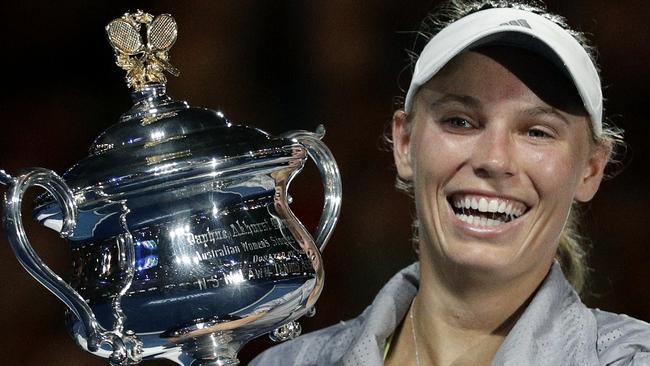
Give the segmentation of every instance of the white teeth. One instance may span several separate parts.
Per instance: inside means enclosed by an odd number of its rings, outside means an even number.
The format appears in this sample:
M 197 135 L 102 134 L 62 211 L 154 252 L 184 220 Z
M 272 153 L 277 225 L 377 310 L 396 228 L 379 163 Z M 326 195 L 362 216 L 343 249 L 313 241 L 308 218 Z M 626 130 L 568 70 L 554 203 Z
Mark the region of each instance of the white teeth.
M 476 226 L 484 226 L 489 227 L 503 224 L 517 218 L 523 214 L 525 210 L 521 203 L 516 202 L 503 199 L 478 196 L 464 195 L 459 195 L 453 198 L 452 204 L 457 210 L 457 217 L 463 221 Z M 469 209 L 477 210 L 482 213 L 491 213 L 494 215 L 484 215 L 486 216 L 468 214 Z M 496 215 L 497 213 L 505 215 L 505 219 L 502 215 Z
M 484 217 L 469 215 L 460 214 L 456 216 L 462 221 L 467 223 L 471 225 L 488 227 L 492 227 L 500 225 L 506 222 L 496 219 L 491 219 Z
M 452 204 L 456 209 L 456 216 L 461 220 L 471 225 L 489 227 L 502 225 L 523 215 L 525 208 L 521 203 L 500 198 L 493 198 L 480 196 L 464 195 L 458 195 L 453 198 Z M 469 209 L 488 214 L 483 216 L 479 215 L 472 215 Z
M 493 200 L 490 200 L 487 210 L 489 211 L 487 212 L 497 212 L 499 204 L 497 200 L 495 199 L 491 199 Z
M 488 207 L 488 203 L 486 199 L 484 198 L 480 198 L 479 201 L 478 210 L 481 212 L 487 212 Z

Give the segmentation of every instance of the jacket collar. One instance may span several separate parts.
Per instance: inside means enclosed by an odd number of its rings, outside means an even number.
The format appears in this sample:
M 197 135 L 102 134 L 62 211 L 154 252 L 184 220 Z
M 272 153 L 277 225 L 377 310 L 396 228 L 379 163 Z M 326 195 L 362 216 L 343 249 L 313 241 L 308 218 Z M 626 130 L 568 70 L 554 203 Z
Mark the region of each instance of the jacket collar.
M 491 365 L 531 365 L 535 364 L 554 365 L 599 365 L 596 345 L 597 343 L 597 323 L 592 313 L 581 301 L 578 295 L 566 279 L 557 261 L 552 267 L 547 277 L 520 318 L 511 330 L 496 354 Z
M 558 263 L 554 263 L 549 273 L 524 312 L 506 338 L 493 359 L 492 365 L 527 365 L 538 364 L 551 365 L 598 364 L 596 345 L 597 329 L 596 321 L 590 310 L 582 303 L 578 295 L 565 278 Z M 383 365 L 383 349 L 387 340 L 405 316 L 416 293 L 419 285 L 419 263 L 414 263 L 396 274 L 382 289 L 371 304 L 358 319 L 360 324 L 356 338 L 342 357 L 340 364 L 346 365 L 359 364 L 356 355 L 365 354 L 362 365 Z

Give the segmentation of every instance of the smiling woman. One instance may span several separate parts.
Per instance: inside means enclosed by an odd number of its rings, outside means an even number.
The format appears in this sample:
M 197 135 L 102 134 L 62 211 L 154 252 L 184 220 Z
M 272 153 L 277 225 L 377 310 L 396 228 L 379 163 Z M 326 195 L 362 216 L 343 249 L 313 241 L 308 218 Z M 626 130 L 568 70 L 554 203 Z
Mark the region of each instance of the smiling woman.
M 650 365 L 650 324 L 627 317 L 585 307 L 578 294 L 585 280 L 584 254 L 574 227 L 575 205 L 590 201 L 598 191 L 607 164 L 620 141 L 621 131 L 602 122 L 603 103 L 599 74 L 583 36 L 569 29 L 561 17 L 548 14 L 540 5 L 510 1 L 453 1 L 442 6 L 427 22 L 433 25 L 432 36 L 418 57 L 404 106 L 393 114 L 392 143 L 399 187 L 413 197 L 416 210 L 416 246 L 419 262 L 401 271 L 386 285 L 369 308 L 358 318 L 302 337 L 271 350 L 252 362 L 257 365 L 592 365 Z
M 432 262 L 435 272 L 458 273 L 453 267 L 462 266 L 461 278 L 454 279 L 468 286 L 473 273 L 478 281 L 474 286 L 483 287 L 485 281 L 504 281 L 527 275 L 537 285 L 540 277 L 546 274 L 556 251 L 558 233 L 562 231 L 574 197 L 583 201 L 589 200 L 598 187 L 607 158 L 608 147 L 591 149 L 587 117 L 569 113 L 570 108 L 557 104 L 549 105 L 542 86 L 547 85 L 565 87 L 561 75 L 549 64 L 526 51 L 496 46 L 475 49 L 457 56 L 419 91 L 409 120 L 405 111 L 397 111 L 394 122 L 395 155 L 400 178 L 413 183 L 417 213 L 421 226 L 420 252 L 422 261 Z M 572 103 L 572 98 L 562 98 L 563 104 Z M 516 64 L 531 66 L 518 71 Z M 503 215 L 499 215 L 498 206 L 503 206 Z
M 557 234 L 563 230 L 574 196 L 577 201 L 589 201 L 598 187 L 612 145 L 608 139 L 591 140 L 588 118 L 570 81 L 549 62 L 528 51 L 504 46 L 484 46 L 464 53 L 451 60 L 438 74 L 419 90 L 410 116 L 401 110 L 396 112 L 394 122 L 395 157 L 400 178 L 411 185 L 422 226 L 422 234 L 435 233 L 438 237 L 425 239 L 443 245 L 448 242 L 443 236 L 456 218 L 463 222 L 461 236 L 491 243 L 544 243 L 548 251 L 556 254 Z M 543 256 L 517 245 L 509 251 L 514 257 L 499 252 L 494 259 L 522 264 L 518 256 L 533 256 L 545 274 L 553 257 Z M 499 205 L 512 219 L 502 220 L 498 226 L 488 211 L 498 212 Z M 458 249 L 465 255 L 472 252 L 485 261 L 491 257 L 485 252 L 472 250 L 471 247 Z M 439 220 L 428 216 L 429 202 L 438 208 Z M 434 203 L 425 197 L 440 197 Z M 428 227 L 435 222 L 440 222 L 441 227 Z M 502 244 L 490 249 L 505 250 Z

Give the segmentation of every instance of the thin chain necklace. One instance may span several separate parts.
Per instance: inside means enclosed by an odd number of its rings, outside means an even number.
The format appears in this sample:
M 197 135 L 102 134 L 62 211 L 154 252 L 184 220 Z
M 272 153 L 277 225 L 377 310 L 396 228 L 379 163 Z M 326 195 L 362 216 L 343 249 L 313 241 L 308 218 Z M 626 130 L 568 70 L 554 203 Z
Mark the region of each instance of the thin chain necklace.
M 414 297 L 409 315 L 411 323 L 412 337 L 415 349 L 415 353 L 416 363 L 417 366 L 421 366 L 420 361 L 417 338 L 415 327 L 414 316 L 414 309 L 415 299 Z

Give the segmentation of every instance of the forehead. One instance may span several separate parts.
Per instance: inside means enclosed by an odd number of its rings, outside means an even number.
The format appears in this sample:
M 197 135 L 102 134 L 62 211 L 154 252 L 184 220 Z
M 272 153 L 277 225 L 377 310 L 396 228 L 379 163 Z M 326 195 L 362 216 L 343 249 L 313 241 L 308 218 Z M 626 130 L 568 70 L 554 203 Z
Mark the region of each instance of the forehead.
M 569 114 L 582 117 L 588 116 L 577 90 L 572 82 L 561 69 L 538 54 L 519 48 L 504 46 L 486 46 L 463 52 L 455 57 L 448 63 L 428 82 L 424 85 L 424 89 L 434 89 L 438 91 L 468 95 L 475 93 L 487 95 L 496 98 L 519 97 L 523 89 L 531 92 L 537 98 L 549 106 Z

